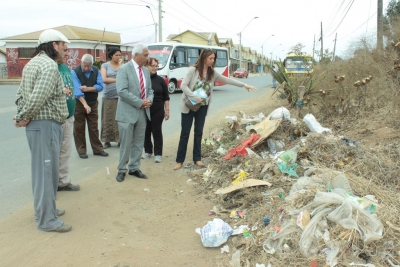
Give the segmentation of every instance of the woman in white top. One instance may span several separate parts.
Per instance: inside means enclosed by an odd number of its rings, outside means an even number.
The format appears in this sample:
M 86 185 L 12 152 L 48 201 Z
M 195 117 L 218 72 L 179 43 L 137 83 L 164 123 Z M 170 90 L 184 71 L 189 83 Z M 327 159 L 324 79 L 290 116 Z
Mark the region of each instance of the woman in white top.
M 225 77 L 214 71 L 214 69 L 216 62 L 216 52 L 211 49 L 206 49 L 201 52 L 196 63 L 191 67 L 190 67 L 183 80 L 180 88 L 183 92 L 180 106 L 181 106 L 181 132 L 174 171 L 181 168 L 186 156 L 187 146 L 189 136 L 193 122 L 194 120 L 194 134 L 193 157 L 194 164 L 203 168 L 204 165 L 201 160 L 201 142 L 205 120 L 208 108 L 212 101 L 214 84 L 216 80 L 232 85 L 240 87 L 244 87 L 248 91 L 256 89 L 252 86 L 248 85 L 236 80 Z M 195 112 L 186 107 L 185 102 L 189 99 L 193 100 L 197 103 L 202 103 L 200 108 Z M 204 100 L 196 96 L 193 91 L 201 88 L 205 89 L 207 96 Z

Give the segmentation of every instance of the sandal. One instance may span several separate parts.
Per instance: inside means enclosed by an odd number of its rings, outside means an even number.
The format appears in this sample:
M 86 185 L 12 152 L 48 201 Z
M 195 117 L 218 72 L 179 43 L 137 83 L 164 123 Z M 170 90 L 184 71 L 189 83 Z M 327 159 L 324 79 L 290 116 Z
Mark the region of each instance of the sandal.
M 194 164 L 199 167 L 205 167 L 205 164 L 200 161 L 195 161 Z
M 184 163 L 179 163 L 177 162 L 174 168 L 174 170 L 177 170 L 181 168 L 183 164 Z

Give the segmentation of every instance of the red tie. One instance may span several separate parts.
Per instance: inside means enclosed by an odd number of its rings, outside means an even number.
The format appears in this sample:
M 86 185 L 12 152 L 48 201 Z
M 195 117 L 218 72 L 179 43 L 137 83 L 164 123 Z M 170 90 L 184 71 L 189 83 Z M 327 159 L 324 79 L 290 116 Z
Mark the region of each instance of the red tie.
M 144 81 L 142 68 L 143 67 L 139 66 L 139 72 L 140 80 L 141 96 L 142 99 L 145 99 L 145 92 Z

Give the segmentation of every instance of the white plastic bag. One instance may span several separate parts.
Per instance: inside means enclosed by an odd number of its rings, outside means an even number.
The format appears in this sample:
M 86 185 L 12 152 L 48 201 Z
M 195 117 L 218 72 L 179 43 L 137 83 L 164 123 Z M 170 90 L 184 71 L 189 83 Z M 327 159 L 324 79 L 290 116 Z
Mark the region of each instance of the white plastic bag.
M 217 247 L 221 245 L 226 242 L 229 237 L 233 232 L 233 231 L 229 224 L 218 218 L 214 218 L 213 221 L 209 221 L 206 225 L 201 228 L 196 228 L 196 233 L 200 234 L 202 243 L 205 247 Z
M 312 114 L 307 114 L 303 119 L 303 120 L 308 127 L 312 132 L 322 133 L 325 132 L 329 134 L 333 134 L 332 133 L 331 129 L 323 127 L 320 124 L 315 118 Z
M 201 98 L 201 99 L 205 99 L 207 98 L 207 94 L 203 88 L 200 88 L 194 91 L 193 92 L 195 96 Z M 190 99 L 190 100 L 194 106 L 195 105 L 197 104 L 195 100 Z
M 289 120 L 290 118 L 290 114 L 289 110 L 284 107 L 282 107 L 275 109 L 269 116 L 271 121 L 272 120 L 273 120 L 281 118 Z

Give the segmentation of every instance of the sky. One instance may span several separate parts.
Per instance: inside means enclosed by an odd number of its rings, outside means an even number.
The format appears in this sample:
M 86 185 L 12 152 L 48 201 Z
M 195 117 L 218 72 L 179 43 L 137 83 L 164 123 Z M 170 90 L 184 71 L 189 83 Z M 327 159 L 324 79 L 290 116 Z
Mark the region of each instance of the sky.
M 368 38 L 374 42 L 376 34 L 377 15 L 377 0 L 219 0 L 162 0 L 162 37 L 164 42 L 169 34 L 176 34 L 189 30 L 200 32 L 216 32 L 219 38 L 231 38 L 235 44 L 239 44 L 239 33 L 241 33 L 241 42 L 243 46 L 247 46 L 269 58 L 278 59 L 283 59 L 290 48 L 299 43 L 304 45 L 303 52 L 313 54 L 313 46 L 318 52 L 321 48 L 321 22 L 323 33 L 323 48 L 332 52 L 334 48 L 335 34 L 337 34 L 335 54 L 344 58 L 352 45 L 362 38 Z M 158 0 L 14 0 L 12 1 L 3 1 L 1 5 L 0 28 L 0 39 L 7 37 L 64 25 L 70 25 L 122 33 L 128 35 L 139 35 L 154 34 L 155 29 L 153 18 L 157 24 L 159 20 Z M 383 12 L 385 12 L 389 0 L 383 0 Z

